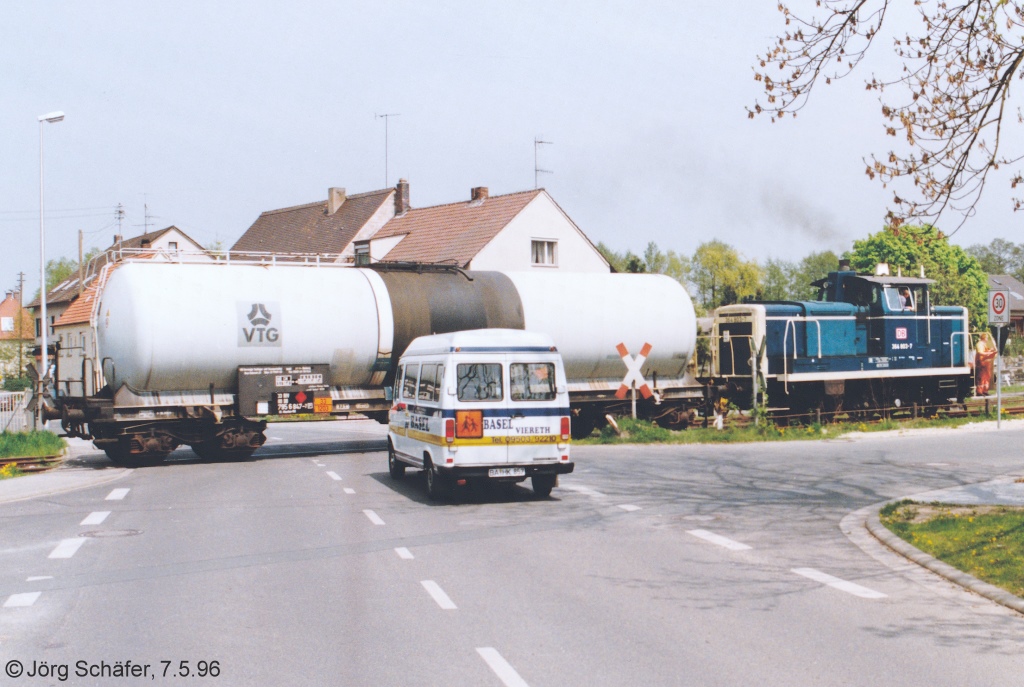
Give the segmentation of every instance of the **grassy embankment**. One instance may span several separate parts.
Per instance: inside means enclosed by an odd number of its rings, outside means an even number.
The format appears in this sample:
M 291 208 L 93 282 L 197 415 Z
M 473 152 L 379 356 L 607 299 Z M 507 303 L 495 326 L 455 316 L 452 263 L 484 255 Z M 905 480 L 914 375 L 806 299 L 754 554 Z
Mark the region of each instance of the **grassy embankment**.
M 956 568 L 1018 596 L 1024 597 L 1024 508 L 1003 506 L 962 506 L 936 503 L 924 504 L 905 500 L 885 507 L 880 513 L 880 520 L 888 529 L 917 548 Z
M 587 438 L 572 442 L 579 445 L 657 443 L 682 444 L 707 443 L 733 443 L 790 440 L 815 440 L 836 437 L 849 432 L 872 432 L 905 429 L 947 427 L 955 427 L 975 422 L 995 419 L 994 413 L 990 416 L 983 415 L 963 418 L 924 418 L 900 421 L 885 420 L 871 423 L 823 424 L 783 427 L 764 421 L 760 425 L 728 426 L 728 420 L 725 429 L 693 427 L 680 431 L 673 431 L 662 428 L 653 423 L 626 418 L 618 420 L 619 434 L 609 424 Z
M 65 441 L 52 432 L 40 431 L 30 432 L 6 432 L 0 433 L 0 480 L 18 476 L 22 473 L 14 462 L 5 462 L 5 459 L 18 458 L 45 457 L 57 455 L 65 448 Z

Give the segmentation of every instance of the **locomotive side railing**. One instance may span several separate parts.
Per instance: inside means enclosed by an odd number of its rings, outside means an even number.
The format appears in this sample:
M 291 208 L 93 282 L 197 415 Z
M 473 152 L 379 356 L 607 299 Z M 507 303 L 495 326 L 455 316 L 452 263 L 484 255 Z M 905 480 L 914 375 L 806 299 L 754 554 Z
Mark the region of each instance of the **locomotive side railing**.
M 793 359 L 797 360 L 797 335 L 796 328 L 797 318 L 788 318 L 786 322 L 784 333 L 783 350 L 783 374 L 784 390 L 788 395 L 788 372 L 787 357 L 785 354 L 790 325 L 792 325 L 794 339 L 793 342 Z M 817 329 L 818 357 L 822 357 L 821 325 L 817 318 L 811 317 L 800 318 L 801 321 L 815 324 Z

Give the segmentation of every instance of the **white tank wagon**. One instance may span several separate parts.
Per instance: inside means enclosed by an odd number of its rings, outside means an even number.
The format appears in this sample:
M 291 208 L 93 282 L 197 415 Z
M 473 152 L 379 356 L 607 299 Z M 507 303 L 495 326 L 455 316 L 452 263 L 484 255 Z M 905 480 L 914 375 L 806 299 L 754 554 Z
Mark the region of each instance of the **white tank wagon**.
M 646 343 L 652 346 L 642 371 L 655 396 L 640 401 L 637 413 L 673 427 L 685 423 L 690 409 L 703 401 L 702 387 L 686 370 L 695 348 L 696 324 L 692 303 L 681 284 L 661 275 L 471 272 L 434 266 L 376 266 L 370 269 L 300 264 L 171 264 L 142 261 L 118 265 L 105 284 L 94 316 L 98 342 L 97 369 L 102 370 L 106 386 L 94 397 L 61 396 L 54 412 L 70 436 L 87 437 L 119 462 L 161 458 L 180 444 L 189 444 L 200 456 L 247 457 L 264 442 L 262 416 L 295 412 L 362 413 L 386 423 L 394 369 L 404 348 L 418 336 L 471 329 L 512 328 L 551 334 L 566 364 L 575 436 L 588 434 L 605 415 L 629 412 L 630 400 L 615 397 L 627 369 L 615 348 L 622 342 L 634 355 Z

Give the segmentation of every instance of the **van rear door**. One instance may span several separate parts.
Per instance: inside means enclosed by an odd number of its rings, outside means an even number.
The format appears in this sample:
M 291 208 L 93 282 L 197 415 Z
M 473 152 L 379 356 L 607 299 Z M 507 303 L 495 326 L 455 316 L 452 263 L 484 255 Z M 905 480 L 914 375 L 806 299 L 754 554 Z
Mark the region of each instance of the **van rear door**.
M 508 356 L 510 425 L 508 433 L 509 463 L 514 464 L 558 460 L 559 456 L 558 447 L 561 417 L 565 414 L 559 406 L 557 390 L 557 367 L 553 360 L 537 360 L 534 355 L 532 360 L 513 354 Z
M 456 387 L 455 430 L 460 464 L 485 464 L 502 465 L 508 461 L 507 436 L 509 432 L 510 422 L 506 388 L 505 355 L 483 355 L 472 359 L 459 358 L 455 364 Z

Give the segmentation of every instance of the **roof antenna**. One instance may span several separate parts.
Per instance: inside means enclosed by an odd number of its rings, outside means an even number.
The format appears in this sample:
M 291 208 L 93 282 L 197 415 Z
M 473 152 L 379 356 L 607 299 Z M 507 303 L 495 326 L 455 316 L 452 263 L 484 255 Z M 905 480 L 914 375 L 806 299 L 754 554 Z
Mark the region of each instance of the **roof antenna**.
M 385 183 L 384 188 L 389 187 L 388 178 L 388 130 L 389 118 L 392 117 L 400 116 L 400 113 L 376 114 L 375 112 L 375 118 L 383 118 L 385 122 Z
M 540 168 L 538 164 L 538 150 L 541 145 L 552 145 L 554 142 L 545 141 L 535 136 L 534 142 L 535 174 L 535 189 L 539 188 L 538 178 L 540 173 L 546 173 L 553 174 L 552 171 Z

